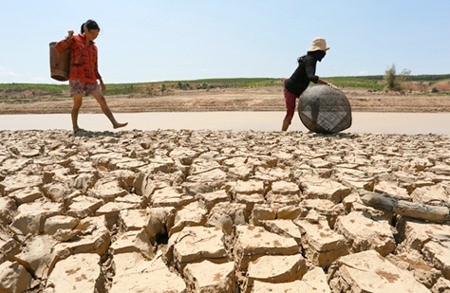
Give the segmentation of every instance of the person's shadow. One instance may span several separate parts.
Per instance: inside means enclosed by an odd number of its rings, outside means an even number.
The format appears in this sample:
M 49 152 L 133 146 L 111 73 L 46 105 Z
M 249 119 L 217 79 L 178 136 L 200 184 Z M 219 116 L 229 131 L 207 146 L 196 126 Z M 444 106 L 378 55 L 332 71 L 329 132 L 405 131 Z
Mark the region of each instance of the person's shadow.
M 75 137 L 84 137 L 89 138 L 108 137 L 118 137 L 121 135 L 117 132 L 105 131 L 92 131 L 84 130 L 80 130 L 75 133 L 72 133 L 68 136 Z

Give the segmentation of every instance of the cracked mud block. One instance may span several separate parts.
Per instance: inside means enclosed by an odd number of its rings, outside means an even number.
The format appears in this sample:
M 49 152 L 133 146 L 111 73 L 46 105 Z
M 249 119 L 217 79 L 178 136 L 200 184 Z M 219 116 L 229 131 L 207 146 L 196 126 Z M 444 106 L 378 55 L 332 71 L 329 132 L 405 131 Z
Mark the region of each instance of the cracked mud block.
M 344 236 L 348 243 L 349 248 L 351 252 L 358 252 L 366 250 L 374 249 L 384 256 L 385 256 L 392 252 L 396 248 L 393 232 L 392 233 L 393 227 L 388 224 L 387 221 L 375 221 L 366 217 L 360 213 L 356 212 L 351 212 L 350 214 L 343 216 L 339 216 L 336 221 L 335 230 L 339 233 Z
M 430 292 L 425 286 L 416 281 L 412 273 L 408 271 L 400 269 L 382 257 L 379 253 L 374 250 L 370 250 L 341 257 L 332 265 L 328 271 L 328 278 L 329 284 L 333 292 L 425 292 Z
M 295 239 L 281 236 L 270 232 L 261 227 L 250 226 L 246 225 L 240 225 L 235 228 L 236 237 L 234 244 L 234 257 L 240 271 L 241 270 L 246 270 L 248 266 L 249 262 L 253 261 L 264 255 L 288 255 L 297 254 L 300 252 L 300 248 Z

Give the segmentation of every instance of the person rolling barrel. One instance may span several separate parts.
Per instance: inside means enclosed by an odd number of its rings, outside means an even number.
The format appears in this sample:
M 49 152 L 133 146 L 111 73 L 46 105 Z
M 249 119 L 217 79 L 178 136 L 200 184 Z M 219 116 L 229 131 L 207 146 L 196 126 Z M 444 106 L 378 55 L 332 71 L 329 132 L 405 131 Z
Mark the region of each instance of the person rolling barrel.
M 92 95 L 98 102 L 103 112 L 111 122 L 114 129 L 126 126 L 129 123 L 121 123 L 117 121 L 108 106 L 103 94 L 107 89 L 98 70 L 98 51 L 94 41 L 99 35 L 100 29 L 97 23 L 93 20 L 88 20 L 81 25 L 81 33 L 75 36 L 73 31 L 69 31 L 67 37 L 56 44 L 55 48 L 58 53 L 62 53 L 63 51 L 70 50 L 70 63 L 69 82 L 73 99 L 73 106 L 71 114 L 73 130 L 75 134 L 82 130 L 78 124 L 78 116 L 79 110 L 82 104 L 83 95 Z M 99 88 L 97 80 L 100 82 L 101 89 Z
M 296 107 L 296 101 L 308 86 L 310 82 L 327 85 L 333 88 L 337 88 L 334 85 L 320 78 L 315 74 L 317 61 L 321 62 L 321 60 L 325 57 L 326 53 L 329 48 L 324 38 L 318 37 L 313 40 L 311 45 L 307 52 L 307 54 L 298 58 L 298 66 L 290 78 L 284 80 L 284 94 L 286 106 L 286 114 L 282 126 L 282 131 L 286 131 L 291 123 Z

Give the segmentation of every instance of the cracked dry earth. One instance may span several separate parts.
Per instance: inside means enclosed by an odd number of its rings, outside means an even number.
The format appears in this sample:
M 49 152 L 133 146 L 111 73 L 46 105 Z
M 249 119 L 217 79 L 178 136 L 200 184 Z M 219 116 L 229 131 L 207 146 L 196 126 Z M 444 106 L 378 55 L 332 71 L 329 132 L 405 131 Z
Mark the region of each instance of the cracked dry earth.
M 87 132 L 73 138 L 68 131 L 0 131 L 0 292 L 355 292 L 450 292 L 450 222 L 433 223 L 383 212 L 364 205 L 360 197 L 369 190 L 407 201 L 449 207 L 450 198 L 450 137 L 434 135 L 399 135 L 345 134 L 323 136 L 298 132 L 165 131 Z

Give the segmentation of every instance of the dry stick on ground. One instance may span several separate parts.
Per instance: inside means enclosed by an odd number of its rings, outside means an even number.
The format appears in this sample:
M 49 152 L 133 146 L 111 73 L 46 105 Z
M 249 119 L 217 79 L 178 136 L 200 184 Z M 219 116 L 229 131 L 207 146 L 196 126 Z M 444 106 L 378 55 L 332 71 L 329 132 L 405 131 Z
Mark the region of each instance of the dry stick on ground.
M 367 193 L 361 197 L 364 204 L 375 208 L 394 213 L 414 218 L 426 220 L 433 222 L 442 222 L 450 220 L 450 212 L 448 207 L 442 206 L 434 206 L 425 204 L 415 203 L 410 202 L 403 200 L 398 200 L 388 196 L 382 194 L 374 193 Z

